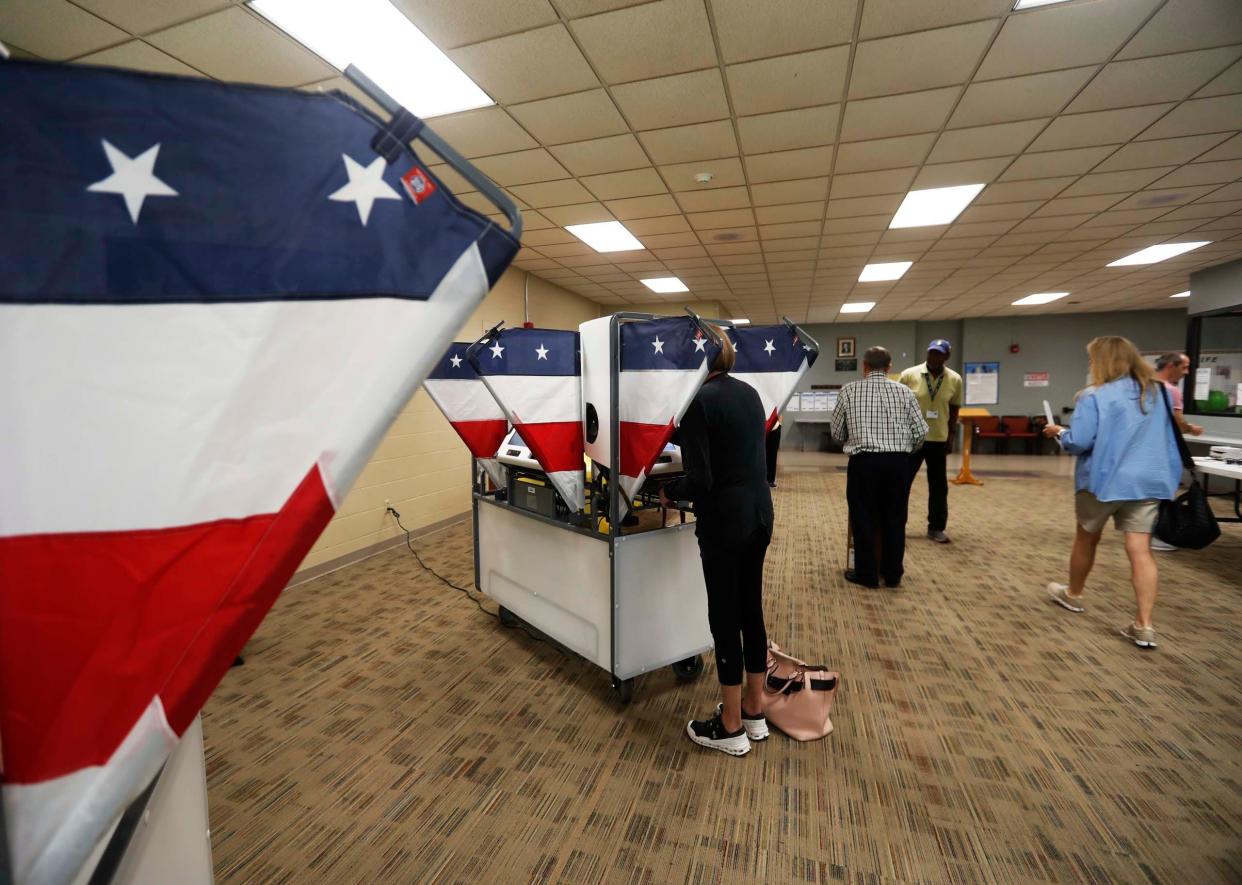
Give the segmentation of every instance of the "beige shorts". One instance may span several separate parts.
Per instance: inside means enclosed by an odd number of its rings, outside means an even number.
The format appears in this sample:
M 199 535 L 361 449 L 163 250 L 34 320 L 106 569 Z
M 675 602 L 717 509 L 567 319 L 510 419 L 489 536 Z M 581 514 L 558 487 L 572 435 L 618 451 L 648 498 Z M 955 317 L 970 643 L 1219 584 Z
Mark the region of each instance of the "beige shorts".
M 1090 534 L 1098 534 L 1103 530 L 1110 517 L 1114 519 L 1117 530 L 1125 532 L 1151 533 L 1155 526 L 1159 511 L 1159 502 L 1153 499 L 1133 501 L 1101 501 L 1088 491 L 1078 491 L 1075 497 L 1075 510 L 1078 524 Z

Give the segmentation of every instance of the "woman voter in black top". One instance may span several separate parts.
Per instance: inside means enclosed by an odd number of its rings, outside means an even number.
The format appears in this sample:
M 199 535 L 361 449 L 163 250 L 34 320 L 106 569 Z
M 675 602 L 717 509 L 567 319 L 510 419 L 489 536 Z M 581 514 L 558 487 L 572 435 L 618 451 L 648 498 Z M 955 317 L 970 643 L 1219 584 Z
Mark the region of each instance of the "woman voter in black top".
M 686 733 L 698 744 L 740 756 L 750 750 L 750 740 L 764 740 L 768 733 L 763 711 L 763 684 L 766 673 L 767 642 L 762 609 L 763 564 L 773 527 L 773 506 L 766 477 L 765 414 L 758 394 L 751 386 L 729 375 L 736 357 L 732 342 L 722 333 L 723 345 L 707 379 L 688 408 L 673 439 L 681 448 L 685 474 L 661 488 L 661 502 L 670 507 L 674 501 L 692 501 L 708 599 L 708 613 L 723 701 L 711 719 L 690 721 Z M 743 699 L 743 669 L 746 675 Z

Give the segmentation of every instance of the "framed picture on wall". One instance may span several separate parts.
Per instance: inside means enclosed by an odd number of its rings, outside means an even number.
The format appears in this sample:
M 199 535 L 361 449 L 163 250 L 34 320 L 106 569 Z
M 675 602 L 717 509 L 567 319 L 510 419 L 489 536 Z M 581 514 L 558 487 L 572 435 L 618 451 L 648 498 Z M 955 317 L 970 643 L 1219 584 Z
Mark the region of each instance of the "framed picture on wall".
M 856 338 L 852 337 L 842 337 L 836 339 L 837 348 L 836 357 L 842 359 L 855 358 L 856 348 Z
M 858 369 L 858 363 L 857 359 L 837 359 L 835 362 L 835 371 L 840 372 L 856 372 Z

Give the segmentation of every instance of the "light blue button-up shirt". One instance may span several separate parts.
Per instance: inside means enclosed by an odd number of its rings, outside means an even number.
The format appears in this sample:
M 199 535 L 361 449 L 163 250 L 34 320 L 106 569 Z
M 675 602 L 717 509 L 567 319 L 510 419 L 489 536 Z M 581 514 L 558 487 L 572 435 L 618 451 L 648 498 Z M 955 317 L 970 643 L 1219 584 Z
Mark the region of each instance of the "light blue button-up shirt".
M 1172 500 L 1181 479 L 1182 465 L 1170 417 L 1162 400 L 1159 380 L 1149 390 L 1147 402 L 1140 408 L 1138 383 L 1129 377 L 1085 390 L 1077 402 L 1070 427 L 1059 438 L 1067 452 L 1078 456 L 1075 472 L 1076 491 L 1091 491 L 1100 501 Z

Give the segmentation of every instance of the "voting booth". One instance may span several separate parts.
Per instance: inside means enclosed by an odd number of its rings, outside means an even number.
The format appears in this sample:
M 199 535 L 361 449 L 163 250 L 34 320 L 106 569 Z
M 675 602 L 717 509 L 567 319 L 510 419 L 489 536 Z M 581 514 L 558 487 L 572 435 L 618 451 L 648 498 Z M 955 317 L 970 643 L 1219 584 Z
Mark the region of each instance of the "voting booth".
M 682 471 L 681 452 L 673 441 L 673 433 L 719 352 L 721 327 L 739 350 L 735 374 L 759 390 L 769 428 L 818 350 L 813 341 L 791 323 L 737 330 L 727 323 L 705 321 L 689 312 L 679 318 L 624 312 L 583 323 L 577 331 L 493 327 L 469 347 L 457 343 L 446 353 L 442 371 L 460 380 L 456 402 L 472 404 L 446 416 L 471 444 L 476 588 L 497 602 L 505 624 L 519 623 L 603 669 L 623 702 L 631 699 L 636 676 L 670 665 L 679 679 L 694 679 L 703 669 L 702 654 L 712 648 L 704 584 L 691 506 L 665 512 L 658 504 L 659 486 Z M 484 425 L 469 425 L 470 418 L 493 422 L 485 428 L 494 435 L 501 419 L 508 430 L 494 452 L 479 447 Z M 484 388 L 498 408 L 483 407 L 477 395 Z M 436 399 L 443 409 L 450 399 L 442 390 Z

